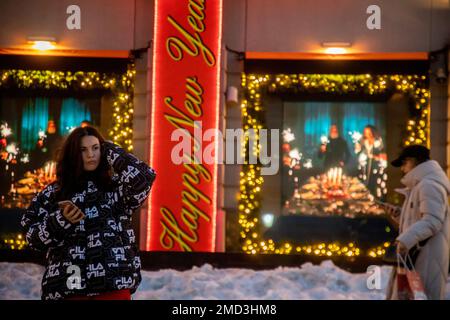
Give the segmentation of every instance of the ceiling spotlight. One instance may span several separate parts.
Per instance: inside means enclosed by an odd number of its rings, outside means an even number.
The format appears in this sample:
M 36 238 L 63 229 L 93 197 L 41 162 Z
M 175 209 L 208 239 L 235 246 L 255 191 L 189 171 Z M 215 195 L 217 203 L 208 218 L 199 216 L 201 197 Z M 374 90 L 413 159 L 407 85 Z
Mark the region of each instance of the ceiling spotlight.
M 56 48 L 56 39 L 52 37 L 28 37 L 28 41 L 32 46 L 32 48 L 40 51 L 44 51 L 54 49 Z
M 325 53 L 330 54 L 343 54 L 347 53 L 347 48 L 351 47 L 351 43 L 349 42 L 323 42 L 321 46 L 325 48 Z

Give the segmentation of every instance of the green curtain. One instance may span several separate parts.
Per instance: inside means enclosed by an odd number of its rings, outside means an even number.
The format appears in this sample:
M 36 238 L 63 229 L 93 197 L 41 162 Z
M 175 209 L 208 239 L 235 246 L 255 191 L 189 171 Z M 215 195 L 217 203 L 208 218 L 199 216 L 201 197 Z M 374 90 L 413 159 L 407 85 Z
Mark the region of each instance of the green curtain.
M 74 98 L 65 98 L 62 103 L 60 119 L 59 124 L 59 132 L 61 136 L 68 134 L 72 128 L 80 126 L 81 122 L 85 120 L 91 121 L 91 112 L 85 104 Z
M 28 152 L 34 149 L 36 145 L 39 136 L 38 135 L 39 131 L 46 131 L 49 118 L 49 102 L 48 98 L 38 98 L 32 99 L 28 99 L 23 110 L 22 118 L 22 122 L 20 147 L 23 152 Z

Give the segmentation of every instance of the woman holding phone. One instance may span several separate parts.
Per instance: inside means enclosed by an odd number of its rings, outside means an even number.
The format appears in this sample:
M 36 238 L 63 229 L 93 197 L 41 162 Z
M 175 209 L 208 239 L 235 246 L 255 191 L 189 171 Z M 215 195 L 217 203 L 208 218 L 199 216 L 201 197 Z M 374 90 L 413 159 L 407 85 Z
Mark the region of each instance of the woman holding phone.
M 132 225 L 132 213 L 142 205 L 148 196 L 156 175 L 155 171 L 146 164 L 113 143 L 105 140 L 95 128 L 88 126 L 76 128 L 67 138 L 57 164 L 57 180 L 47 186 L 35 196 L 23 217 L 21 223 L 26 233 L 26 240 L 31 248 L 46 252 L 47 265 L 42 282 L 42 300 L 68 299 L 122 299 L 129 300 L 141 281 L 140 260 Z

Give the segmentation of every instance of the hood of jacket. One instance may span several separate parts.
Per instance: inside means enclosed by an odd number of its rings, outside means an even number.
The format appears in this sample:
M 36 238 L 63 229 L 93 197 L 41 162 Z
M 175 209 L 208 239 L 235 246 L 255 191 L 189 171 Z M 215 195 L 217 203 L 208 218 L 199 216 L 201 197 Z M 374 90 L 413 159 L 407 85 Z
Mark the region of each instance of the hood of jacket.
M 431 180 L 443 186 L 446 190 L 448 195 L 450 195 L 450 183 L 448 178 L 443 170 L 437 161 L 433 160 L 429 160 L 418 165 L 405 175 L 401 180 L 402 184 L 404 184 L 407 188 L 411 189 L 424 179 Z

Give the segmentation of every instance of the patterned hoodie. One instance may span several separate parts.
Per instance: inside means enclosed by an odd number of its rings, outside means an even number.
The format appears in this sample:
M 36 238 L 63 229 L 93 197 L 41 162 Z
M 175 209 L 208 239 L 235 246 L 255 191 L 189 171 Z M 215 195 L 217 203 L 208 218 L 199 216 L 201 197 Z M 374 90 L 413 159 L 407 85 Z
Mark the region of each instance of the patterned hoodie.
M 84 212 L 85 218 L 78 223 L 72 224 L 64 218 L 56 200 L 57 182 L 50 184 L 34 197 L 21 222 L 26 234 L 26 240 L 31 248 L 46 252 L 47 265 L 42 281 L 42 300 L 55 300 L 74 295 L 91 295 L 115 290 L 130 289 L 133 294 L 141 282 L 140 259 L 132 224 L 132 213 L 143 204 L 148 196 L 156 175 L 155 171 L 143 162 L 111 142 L 105 142 L 103 146 L 108 162 L 114 170 L 112 179 L 114 188 L 110 191 L 100 191 L 92 180 L 86 178 L 84 191 L 75 193 L 70 200 Z

